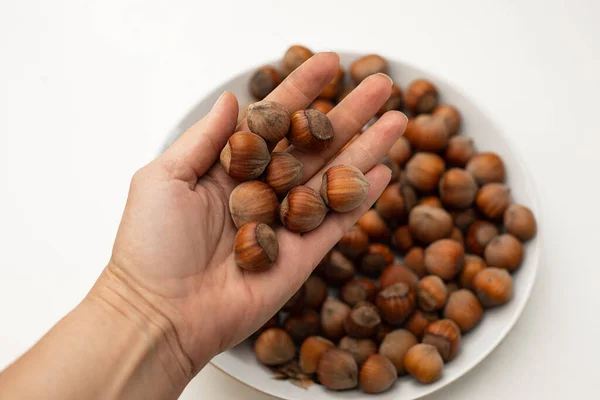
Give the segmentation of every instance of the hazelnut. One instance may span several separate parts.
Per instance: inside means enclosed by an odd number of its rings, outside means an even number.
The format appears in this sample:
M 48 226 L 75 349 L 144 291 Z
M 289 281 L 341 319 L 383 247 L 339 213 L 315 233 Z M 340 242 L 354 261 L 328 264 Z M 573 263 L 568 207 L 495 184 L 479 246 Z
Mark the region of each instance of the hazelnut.
M 283 72 L 286 77 L 288 75 L 306 61 L 313 56 L 312 51 L 307 48 L 303 46 L 297 45 L 293 45 L 288 49 L 284 55 L 281 63 L 281 67 Z
M 459 280 L 461 287 L 473 290 L 473 280 L 475 276 L 479 271 L 483 270 L 486 266 L 482 258 L 476 255 L 470 254 L 466 254 L 464 257 L 464 262 L 463 269 L 460 275 Z
M 481 185 L 496 182 L 500 183 L 504 181 L 505 177 L 505 169 L 503 161 L 497 154 L 490 152 L 484 152 L 475 155 L 470 159 L 466 166 L 466 170 L 473 174 L 477 182 Z
M 418 286 L 417 295 L 418 305 L 422 310 L 431 312 L 442 309 L 446 303 L 448 295 L 446 286 L 442 280 L 442 279 L 434 275 L 429 275 L 420 279 Z
M 381 164 L 386 166 L 390 169 L 391 173 L 390 182 L 391 183 L 398 181 L 401 176 L 401 171 L 398 165 L 394 162 L 387 156 L 386 156 L 382 159 Z
M 382 116 L 384 114 L 389 111 L 396 110 L 402 110 L 404 107 L 404 99 L 402 90 L 394 84 L 392 87 L 390 96 L 377 113 L 378 116 Z
M 286 137 L 290 127 L 291 119 L 290 115 L 287 109 L 282 104 L 272 101 L 264 100 L 249 105 L 247 111 L 247 123 L 250 131 L 260 136 L 267 142 L 275 144 Z
M 305 290 L 305 306 L 313 309 L 318 310 L 326 299 L 328 295 L 328 289 L 326 283 L 319 277 L 312 274 L 304 284 Z
M 399 329 L 393 331 L 386 335 L 379 348 L 379 353 L 389 359 L 396 369 L 398 375 L 404 375 L 406 371 L 404 367 L 404 356 L 409 349 L 418 343 L 417 338 L 410 331 L 403 329 Z
M 423 337 L 426 327 L 431 323 L 435 321 L 440 320 L 438 314 L 434 312 L 425 312 L 418 309 L 414 311 L 404 323 L 404 328 L 409 331 L 419 339 Z
M 345 329 L 349 336 L 359 338 L 366 338 L 371 336 L 375 333 L 377 325 L 381 322 L 381 318 L 376 307 L 371 303 L 364 301 L 356 304 L 351 311 L 344 323 Z
M 449 135 L 452 136 L 456 135 L 458 133 L 461 123 L 461 116 L 459 111 L 453 106 L 445 104 L 441 104 L 436 107 L 433 111 L 433 116 L 442 119 L 446 126 L 448 130 Z
M 513 283 L 512 278 L 506 269 L 492 267 L 488 267 L 477 273 L 473 280 L 473 286 L 482 304 L 486 307 L 490 307 L 503 304 L 507 302 L 511 299 L 513 291 Z
M 404 359 L 404 364 L 407 372 L 409 373 L 422 383 L 427 384 L 437 381 L 441 376 L 444 362 L 436 347 L 428 344 L 421 343 L 410 348 L 407 352 Z
M 421 192 L 430 192 L 436 189 L 445 168 L 444 160 L 438 155 L 431 153 L 416 153 L 407 163 L 405 169 L 405 175 L 408 183 Z
M 258 100 L 262 100 L 276 88 L 282 81 L 281 77 L 278 71 L 271 66 L 263 66 L 258 68 L 250 78 L 249 83 L 249 90 L 252 96 Z
M 298 110 L 291 116 L 291 127 L 288 135 L 288 139 L 292 145 L 301 150 L 307 150 L 319 152 L 325 150 L 333 139 L 334 133 L 331 123 L 325 114 L 315 109 Z
M 473 202 L 477 193 L 478 187 L 471 173 L 459 168 L 451 168 L 444 173 L 440 179 L 439 186 L 440 200 L 447 206 L 453 208 L 468 208 Z
M 286 363 L 292 360 L 295 355 L 295 348 L 293 340 L 287 332 L 279 328 L 270 328 L 260 334 L 254 344 L 254 350 L 258 361 L 265 365 L 278 365 Z
M 385 322 L 382 322 L 377 326 L 375 336 L 374 334 L 374 339 L 376 343 L 381 344 L 387 334 L 388 334 L 395 329 L 390 325 Z
M 468 230 L 466 240 L 467 250 L 472 253 L 478 255 L 483 255 L 484 250 L 488 243 L 495 237 L 499 235 L 499 228 L 494 224 L 484 220 L 478 220 L 472 224 Z
M 451 361 L 456 355 L 460 346 L 461 338 L 460 330 L 454 321 L 447 319 L 443 319 L 430 323 L 425 330 L 423 339 L 423 343 L 432 345 L 436 347 L 443 360 L 446 362 Z
M 384 268 L 392 263 L 394 259 L 394 255 L 388 246 L 376 243 L 370 244 L 366 253 L 362 257 L 360 264 L 360 271 L 368 275 L 379 275 Z
M 361 217 L 357 223 L 360 228 L 368 234 L 370 241 L 375 241 L 384 242 L 390 240 L 391 232 L 386 223 L 383 219 L 378 213 L 375 209 L 370 209 Z
M 279 322 L 279 313 L 277 313 L 272 317 L 264 324 L 254 332 L 251 336 L 252 339 L 256 339 L 261 333 L 268 329 L 273 328 L 279 328 L 280 323 Z
M 338 95 L 342 87 L 344 79 L 345 74 L 343 68 L 338 68 L 338 71 L 335 76 L 332 80 L 323 90 L 319 96 L 321 98 L 331 100 L 335 99 Z
M 319 360 L 328 349 L 336 347 L 331 341 L 319 336 L 310 336 L 304 340 L 300 348 L 299 355 L 299 368 L 306 374 L 312 374 L 316 372 Z
M 346 334 L 344 326 L 344 323 L 351 310 L 349 306 L 339 300 L 331 299 L 327 299 L 323 304 L 321 311 L 321 328 L 324 335 L 329 339 L 334 340 L 338 340 Z
M 392 183 L 382 193 L 376 203 L 375 208 L 381 217 L 393 221 L 402 222 L 406 222 L 409 213 L 416 203 L 416 195 L 413 189 L 409 185 L 398 183 Z
M 372 54 L 361 57 L 354 61 L 349 68 L 351 79 L 357 84 L 369 76 L 378 73 L 388 74 L 388 63 L 384 58 L 378 55 Z
M 373 302 L 377 291 L 377 287 L 375 283 L 368 279 L 359 277 L 346 282 L 342 287 L 340 291 L 340 296 L 343 301 L 349 305 L 354 306 L 359 303 L 365 301 Z
M 299 343 L 305 340 L 307 337 L 315 335 L 319 332 L 320 322 L 320 316 L 316 311 L 309 309 L 305 309 L 300 313 L 295 315 L 293 314 L 289 315 L 284 322 L 283 327 L 285 329 L 295 342 Z
M 410 249 L 406 254 L 404 260 L 405 265 L 413 271 L 415 272 L 418 277 L 422 277 L 426 275 L 426 271 L 424 263 L 424 248 L 416 246 Z
M 355 225 L 341 238 L 337 245 L 338 250 L 343 254 L 348 257 L 353 259 L 358 257 L 367 251 L 369 244 L 369 238 L 366 232 L 361 229 L 358 225 Z
M 320 191 L 321 196 L 328 207 L 337 212 L 348 212 L 353 210 L 360 206 L 366 198 L 370 185 L 361 171 L 356 167 L 349 165 L 337 165 L 328 169 L 323 175 Z
M 279 248 L 276 234 L 271 227 L 263 223 L 255 222 L 251 222 L 242 226 L 238 231 L 234 240 L 234 260 L 239 267 L 250 271 L 259 271 L 268 269 L 277 258 Z
M 493 267 L 506 269 L 509 271 L 513 271 L 519 267 L 523 258 L 523 246 L 520 241 L 510 234 L 503 234 L 492 239 L 486 247 L 484 253 L 485 262 L 489 267 Z
M 329 113 L 334 107 L 334 105 L 331 101 L 324 99 L 317 99 L 310 104 L 308 108 L 317 110 L 325 114 Z
M 435 196 L 425 196 L 420 199 L 418 203 L 420 205 L 425 205 L 436 208 L 443 208 L 442 202 L 441 201 L 439 197 Z
M 475 145 L 472 139 L 464 136 L 454 136 L 449 139 L 445 154 L 445 158 L 448 163 L 453 166 L 464 168 L 470 160 L 476 153 Z
M 537 230 L 535 217 L 530 209 L 520 204 L 511 204 L 506 210 L 503 217 L 504 225 L 507 232 L 524 241 L 528 240 L 535 236 Z
M 399 264 L 390 265 L 383 270 L 380 277 L 380 288 L 384 289 L 398 282 L 403 282 L 411 286 L 416 291 L 419 282 L 419 278 L 415 272 L 405 265 Z
M 365 393 L 380 393 L 385 391 L 390 388 L 397 378 L 397 375 L 395 367 L 389 359 L 379 354 L 373 354 L 366 359 L 360 370 L 359 377 L 360 386 Z
M 452 210 L 451 213 L 454 225 L 463 232 L 466 232 L 473 222 L 474 223 L 478 218 L 478 214 L 474 208 L 469 208 L 464 210 Z
M 398 282 L 379 292 L 376 299 L 376 304 L 383 319 L 390 324 L 395 325 L 402 323 L 412 312 L 415 308 L 416 300 L 416 296 L 411 286 L 403 282 Z
M 454 240 L 462 246 L 464 247 L 465 244 L 464 237 L 463 233 L 456 227 L 454 227 L 450 236 L 450 239 Z
M 272 150 L 274 152 L 283 152 L 290 146 L 289 142 L 287 138 L 285 138 L 280 141 L 277 144 Z
M 355 274 L 355 267 L 352 261 L 347 258 L 340 252 L 336 250 L 332 250 L 330 253 L 330 257 L 328 263 L 323 266 L 323 274 L 327 283 L 334 286 L 338 286 L 351 279 Z
M 323 276 L 326 267 L 329 262 L 331 253 L 331 251 L 324 256 L 314 269 L 313 273 Z
M 429 274 L 436 275 L 445 280 L 452 280 L 462 269 L 464 261 L 464 247 L 452 239 L 441 239 L 434 242 L 425 249 L 424 264 Z
M 395 247 L 401 254 L 405 254 L 412 248 L 414 244 L 408 225 L 404 225 L 397 228 L 394 232 L 392 239 L 392 243 Z
M 250 222 L 261 222 L 267 224 L 271 224 L 275 221 L 277 213 L 278 202 L 276 194 L 270 186 L 260 181 L 249 181 L 236 186 L 230 194 L 229 205 L 230 214 L 235 225 L 238 228 Z
M 364 338 L 363 339 L 346 336 L 339 341 L 338 348 L 349 351 L 352 355 L 358 365 L 363 364 L 367 357 L 373 354 L 377 354 L 377 345 L 372 339 Z
M 475 199 L 475 204 L 485 217 L 492 220 L 496 220 L 501 219 L 504 213 L 512 201 L 509 188 L 507 185 L 499 183 L 488 183 L 481 187 L 478 192 Z
M 419 205 L 412 209 L 409 216 L 409 227 L 412 237 L 418 241 L 425 244 L 444 238 L 449 237 L 453 230 L 452 219 L 449 213 L 443 209 L 435 208 L 429 206 Z
M 229 139 L 226 145 L 220 154 L 220 161 L 224 169 L 233 179 L 244 182 L 254 179 L 261 175 L 269 163 L 271 159 L 266 142 L 259 136 L 250 132 L 235 132 Z
M 303 172 L 303 167 L 302 163 L 289 153 L 285 152 L 275 152 L 271 154 L 271 160 L 265 170 L 265 181 L 275 192 L 279 196 L 284 196 L 293 188 L 299 185 L 301 181 Z
M 354 388 L 358 383 L 358 367 L 350 351 L 334 348 L 326 350 L 321 357 L 318 364 L 317 373 L 318 380 L 326 387 L 333 390 L 342 390 Z
M 423 79 L 416 79 L 408 85 L 406 96 L 406 106 L 413 114 L 430 113 L 436 108 L 438 100 L 438 92 L 436 87 L 430 81 Z
M 412 148 L 409 141 L 403 136 L 401 136 L 390 149 L 387 154 L 390 159 L 395 162 L 398 166 L 402 166 L 411 158 L 412 154 Z
M 305 302 L 306 296 L 306 289 L 303 284 L 287 301 L 282 308 L 282 310 L 293 314 L 300 312 L 303 308 Z
M 448 130 L 443 120 L 439 118 L 429 115 L 423 114 L 409 120 L 404 136 L 406 137 L 414 149 L 420 151 L 426 151 L 436 153 L 443 151 L 447 146 L 449 137 Z
M 444 309 L 444 317 L 452 320 L 458 325 L 462 333 L 469 331 L 480 321 L 483 315 L 483 309 L 479 300 L 469 289 L 460 289 L 450 295 L 447 303 Z
M 321 224 L 325 217 L 328 210 L 320 195 L 308 186 L 297 186 L 292 188 L 281 204 L 280 209 L 280 218 L 284 227 L 293 232 L 300 233 L 307 232 L 316 228 Z

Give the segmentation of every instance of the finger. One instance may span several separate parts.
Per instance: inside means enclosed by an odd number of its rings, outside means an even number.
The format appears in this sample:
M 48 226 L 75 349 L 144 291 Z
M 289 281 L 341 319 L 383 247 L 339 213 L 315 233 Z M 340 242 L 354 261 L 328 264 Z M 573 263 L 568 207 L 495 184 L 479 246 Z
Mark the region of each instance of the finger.
M 159 159 L 166 164 L 173 178 L 195 183 L 198 177 L 202 176 L 215 162 L 228 139 L 233 133 L 236 127 L 238 111 L 238 103 L 236 98 L 231 92 L 224 92 L 207 115 L 193 125 L 179 138 L 173 144 Z
M 305 182 L 330 161 L 356 133 L 360 132 L 363 127 L 376 113 L 390 96 L 392 84 L 390 78 L 383 74 L 376 74 L 367 78 L 327 115 L 333 126 L 335 134 L 332 142 L 326 150 L 320 153 L 307 153 L 291 149 L 291 153 L 302 162 L 304 166 L 302 182 Z
M 306 108 L 323 90 L 334 78 L 339 68 L 339 57 L 336 53 L 328 52 L 316 54 L 291 73 L 283 82 L 266 97 L 266 100 L 275 101 L 286 107 L 290 113 Z M 238 126 L 237 130 L 249 130 L 245 118 Z

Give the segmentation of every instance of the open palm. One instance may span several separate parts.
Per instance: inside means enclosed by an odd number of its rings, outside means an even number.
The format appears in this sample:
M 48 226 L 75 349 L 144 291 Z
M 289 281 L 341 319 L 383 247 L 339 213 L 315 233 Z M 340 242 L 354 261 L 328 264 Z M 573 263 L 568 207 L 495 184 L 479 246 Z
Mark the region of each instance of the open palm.
M 237 101 L 231 93 L 224 93 L 209 114 L 183 134 L 164 154 L 136 173 L 132 181 L 129 197 L 115 244 L 111 261 L 104 273 L 131 286 L 140 294 L 174 326 L 181 347 L 196 369 L 201 368 L 211 357 L 233 346 L 251 334 L 279 310 L 309 276 L 315 266 L 339 239 L 373 203 L 388 183 L 390 175 L 388 169 L 377 164 L 405 129 L 406 119 L 400 112 L 387 112 L 342 154 L 336 155 L 352 136 L 368 122 L 390 95 L 391 83 L 385 75 L 370 76 L 328 114 L 336 136 L 327 151 L 317 154 L 302 153 L 292 147 L 287 149 L 304 164 L 303 183 L 317 189 L 320 184 L 322 172 L 327 164 L 352 164 L 364 172 L 371 185 L 367 199 L 357 210 L 342 214 L 330 214 L 320 227 L 304 235 L 298 235 L 281 228 L 276 229 L 280 250 L 276 262 L 270 270 L 262 272 L 247 272 L 234 265 L 232 249 L 236 229 L 231 220 L 228 208 L 229 194 L 236 184 L 216 161 L 227 140 L 236 129 L 238 109 Z M 291 74 L 268 98 L 283 104 L 292 112 L 306 107 L 334 77 L 338 68 L 339 57 L 331 52 L 316 55 Z M 236 130 L 248 129 L 244 121 Z

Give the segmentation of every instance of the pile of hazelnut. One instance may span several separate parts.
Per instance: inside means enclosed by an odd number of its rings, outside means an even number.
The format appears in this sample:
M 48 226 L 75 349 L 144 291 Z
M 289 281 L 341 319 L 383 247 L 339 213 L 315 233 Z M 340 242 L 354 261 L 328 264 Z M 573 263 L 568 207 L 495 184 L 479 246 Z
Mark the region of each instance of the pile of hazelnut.
M 377 115 L 393 109 L 403 111 L 410 117 L 405 135 L 390 149 L 384 162 L 393 170 L 392 181 L 375 204 L 320 263 L 307 281 L 279 312 L 253 336 L 255 353 L 260 362 L 293 379 L 314 381 L 332 390 L 352 389 L 358 386 L 366 393 L 380 393 L 391 387 L 400 375 L 410 374 L 424 384 L 440 379 L 444 365 L 458 356 L 462 336 L 479 324 L 486 309 L 504 304 L 511 300 L 513 288 L 512 272 L 519 268 L 524 254 L 523 243 L 536 235 L 536 220 L 528 207 L 512 202 L 510 190 L 505 183 L 505 168 L 502 158 L 493 152 L 478 152 L 471 138 L 460 135 L 461 113 L 452 105 L 440 104 L 437 86 L 425 79 L 416 79 L 404 90 L 394 85 L 391 96 Z M 368 55 L 353 62 L 349 69 L 351 85 L 345 86 L 343 69 L 309 109 L 295 113 L 290 119 L 283 108 L 273 103 L 261 101 L 248 107 L 247 118 L 252 133 L 238 133 L 232 137 L 220 160 L 232 177 L 241 180 L 261 179 L 240 184 L 231 195 L 231 212 L 239 231 L 235 246 L 236 259 L 242 268 L 259 269 L 268 266 L 276 257 L 275 235 L 268 225 L 275 220 L 278 196 L 285 196 L 279 211 L 282 224 L 292 231 L 303 232 L 319 226 L 329 208 L 343 212 L 357 206 L 364 198 L 368 185 L 359 171 L 347 166 L 337 167 L 327 172 L 320 194 L 298 185 L 303 167 L 288 153 L 269 153 L 269 147 L 285 137 L 295 146 L 318 151 L 323 149 L 334 134 L 325 114 L 369 74 L 389 72 L 386 60 L 378 55 Z M 259 101 L 278 85 L 282 76 L 274 67 L 264 66 L 252 76 L 249 86 L 251 92 Z M 287 74 L 311 56 L 313 52 L 301 46 L 291 46 L 282 60 L 282 74 Z M 353 201 L 338 208 L 333 204 L 349 197 Z M 349 176 L 353 185 L 342 186 Z M 339 178 L 340 186 L 334 191 L 335 180 Z

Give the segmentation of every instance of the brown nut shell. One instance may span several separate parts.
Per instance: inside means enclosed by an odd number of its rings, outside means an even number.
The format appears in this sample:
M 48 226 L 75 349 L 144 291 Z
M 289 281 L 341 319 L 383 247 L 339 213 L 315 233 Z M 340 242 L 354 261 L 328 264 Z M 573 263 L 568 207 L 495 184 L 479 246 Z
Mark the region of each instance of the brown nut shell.
M 423 114 L 409 120 L 404 136 L 407 138 L 413 148 L 418 151 L 425 151 L 435 153 L 441 152 L 447 147 L 449 136 L 447 127 L 442 119 L 429 115 Z
M 436 107 L 433 111 L 433 116 L 442 119 L 446 126 L 448 130 L 449 135 L 453 136 L 457 134 L 460 128 L 462 118 L 461 117 L 460 113 L 456 107 L 446 104 L 441 104 Z
M 330 121 L 324 113 L 314 109 L 296 111 L 291 118 L 291 127 L 288 135 L 288 139 L 292 145 L 301 150 L 320 152 L 324 150 L 328 147 L 334 136 L 334 131 Z
M 229 139 L 226 145 L 220 154 L 220 161 L 225 171 L 234 179 L 243 182 L 255 179 L 261 175 L 269 163 L 271 159 L 267 145 L 263 138 L 251 132 L 235 132 Z
M 342 390 L 351 389 L 357 386 L 358 382 L 358 367 L 352 355 L 349 351 L 335 348 L 331 348 L 324 353 L 319 361 L 317 371 L 317 377 L 322 384 L 329 389 L 336 390 Z
M 463 210 L 452 210 L 451 213 L 454 225 L 464 233 L 466 233 L 471 224 L 475 222 L 479 217 L 477 211 L 473 208 L 468 208 Z
M 361 302 L 367 301 L 370 302 L 374 302 L 377 291 L 377 286 L 372 280 L 360 277 L 359 278 L 355 278 L 345 283 L 340 290 L 340 297 L 347 305 L 354 306 Z
M 478 192 L 475 199 L 475 203 L 477 207 L 482 213 L 486 217 L 491 220 L 497 220 L 501 219 L 504 213 L 512 201 L 509 188 L 507 185 L 500 183 L 488 183 L 481 187 Z
M 404 367 L 404 356 L 409 349 L 418 343 L 417 338 L 410 331 L 403 329 L 399 329 L 391 332 L 386 335 L 379 348 L 379 353 L 389 359 L 396 369 L 398 375 L 404 375 L 406 371 Z
M 377 113 L 378 116 L 382 116 L 384 114 L 389 111 L 396 110 L 402 110 L 404 107 L 404 96 L 402 91 L 396 84 L 392 85 L 391 93 L 388 99 L 379 110 Z
M 417 274 L 418 277 L 424 277 L 427 273 L 424 262 L 424 249 L 421 247 L 415 246 L 408 251 L 405 256 L 404 261 L 405 265 Z
M 364 363 L 367 357 L 373 354 L 377 354 L 377 345 L 372 339 L 366 338 L 354 338 L 347 336 L 340 340 L 338 347 L 345 350 L 349 351 L 352 355 L 359 366 Z
M 435 190 L 438 186 L 439 181 L 445 169 L 445 164 L 442 158 L 436 154 L 422 152 L 424 153 L 416 153 L 407 163 L 405 167 L 405 174 L 407 182 L 419 191 L 427 193 Z
M 392 263 L 394 259 L 394 255 L 389 247 L 385 245 L 376 243 L 370 244 L 366 253 L 364 253 L 361 259 L 359 268 L 365 275 L 375 276 L 379 275 L 384 268 Z
M 473 156 L 466 165 L 466 170 L 472 173 L 478 183 L 482 185 L 494 182 L 500 183 L 504 181 L 505 177 L 505 169 L 504 164 L 500 156 L 495 153 L 489 152 L 483 152 Z
M 486 307 L 490 307 L 504 304 L 512 298 L 513 290 L 513 283 L 512 278 L 506 269 L 492 267 L 488 267 L 478 273 L 473 280 L 473 286 L 482 304 Z
M 423 343 L 432 345 L 436 347 L 442 358 L 446 362 L 451 361 L 456 355 L 460 346 L 461 340 L 461 334 L 460 329 L 455 322 L 449 319 L 442 319 L 431 323 L 426 327 L 423 339 Z
M 344 323 L 351 309 L 347 304 L 335 299 L 327 299 L 323 304 L 321 311 L 321 328 L 324 336 L 331 340 L 338 340 L 346 335 Z
M 449 139 L 445 154 L 445 158 L 449 165 L 464 168 L 470 160 L 476 153 L 476 149 L 473 141 L 471 138 L 463 136 L 454 136 Z
M 434 275 L 429 275 L 422 278 L 419 282 L 417 292 L 417 300 L 420 308 L 425 311 L 430 312 L 442 309 L 445 305 L 448 297 L 448 292 L 446 286 L 442 280 L 442 279 Z
M 535 236 L 537 229 L 535 217 L 530 209 L 520 204 L 511 204 L 504 213 L 503 220 L 506 231 L 523 241 L 529 240 Z
M 280 208 L 280 219 L 284 227 L 293 232 L 300 233 L 307 232 L 316 228 L 323 222 L 328 210 L 320 195 L 308 186 L 295 186 L 288 194 L 282 202 Z
M 369 238 L 366 232 L 361 229 L 358 225 L 355 225 L 341 238 L 337 245 L 338 250 L 346 256 L 352 259 L 354 259 L 365 253 L 367 251 L 369 244 Z
M 483 315 L 483 308 L 479 300 L 475 294 L 469 290 L 465 289 L 459 289 L 450 295 L 447 303 L 444 309 L 444 317 L 453 320 L 459 327 L 462 333 L 464 333 L 470 330 L 478 324 Z
M 409 141 L 402 135 L 391 148 L 388 152 L 387 156 L 394 162 L 399 166 L 403 166 L 412 156 L 412 148 Z
M 278 244 L 277 237 L 273 229 L 263 223 L 255 222 L 251 222 L 242 226 L 238 231 L 234 240 L 234 260 L 239 267 L 250 271 L 261 271 L 270 268 L 276 259 L 278 254 Z
M 381 217 L 391 221 L 402 223 L 406 222 L 410 211 L 417 203 L 416 195 L 412 187 L 406 184 L 398 183 L 392 183 L 382 193 L 376 203 L 375 208 Z
M 416 290 L 419 282 L 419 278 L 415 272 L 411 269 L 405 265 L 399 264 L 393 264 L 386 267 L 382 272 L 380 278 L 380 288 L 384 289 L 398 282 L 403 282 L 409 285 Z
M 381 242 L 385 242 L 389 240 L 391 236 L 391 232 L 386 222 L 378 213 L 375 209 L 370 209 L 360 218 L 357 224 L 368 236 L 371 241 Z
M 379 292 L 376 299 L 376 304 L 383 319 L 390 324 L 395 325 L 402 323 L 412 312 L 415 308 L 416 302 L 416 296 L 414 290 L 408 285 L 402 282 L 398 282 Z
M 426 327 L 431 323 L 440 319 L 437 312 L 425 312 L 419 309 L 417 309 L 410 315 L 404 323 L 404 328 L 409 331 L 419 339 L 423 337 Z
M 318 110 L 324 114 L 330 113 L 329 112 L 336 106 L 330 100 L 324 99 L 317 99 L 306 108 Z
M 292 155 L 286 152 L 273 152 L 271 155 L 271 160 L 267 166 L 264 175 L 265 181 L 275 192 L 279 196 L 284 196 L 293 188 L 299 185 L 302 179 L 303 167 L 302 163 Z
M 324 264 L 322 271 L 324 277 L 328 284 L 335 286 L 338 286 L 353 278 L 355 274 L 356 270 L 353 262 L 346 257 L 340 252 L 336 250 L 332 250 L 330 253 L 328 262 Z
M 340 92 L 343 85 L 344 77 L 345 73 L 341 66 L 338 71 L 332 80 L 323 90 L 319 96 L 320 98 L 325 99 L 332 100 L 336 98 Z
M 291 45 L 287 50 L 282 59 L 281 63 L 281 67 L 284 77 L 288 75 L 306 61 L 313 56 L 313 52 L 309 49 L 303 46 L 299 45 Z
M 521 264 L 524 253 L 523 246 L 520 241 L 510 234 L 503 234 L 492 239 L 486 247 L 484 253 L 485 263 L 490 267 L 494 267 L 506 269 L 509 271 L 515 271 Z
M 409 111 L 415 115 L 423 113 L 431 113 L 436 107 L 438 103 L 438 93 L 437 89 L 432 82 L 424 79 L 417 79 L 412 82 L 409 85 L 406 92 L 406 106 Z
M 311 275 L 305 283 L 304 285 L 306 293 L 305 294 L 305 306 L 311 308 L 315 310 L 319 310 L 321 306 L 326 299 L 328 295 L 328 288 L 326 283 L 319 277 L 315 275 Z
M 347 319 L 345 320 L 344 325 L 347 334 L 352 337 L 361 338 L 367 338 L 375 334 L 376 328 L 381 322 L 381 318 L 376 307 L 371 303 L 364 301 L 356 304 L 348 315 Z
M 292 360 L 295 355 L 295 347 L 291 337 L 287 332 L 279 328 L 270 328 L 260 334 L 254 344 L 254 351 L 258 360 L 263 364 L 270 366 L 283 364 Z
M 310 336 L 304 340 L 300 348 L 299 355 L 299 368 L 306 374 L 312 374 L 316 372 L 318 364 L 323 354 L 328 350 L 336 346 L 331 341 L 319 336 Z
M 266 100 L 262 100 L 248 106 L 246 119 L 250 131 L 260 136 L 266 141 L 274 144 L 285 138 L 289 130 L 291 122 L 291 116 L 287 109 L 280 103 Z
M 460 274 L 459 281 L 461 287 L 472 290 L 474 289 L 473 284 L 473 280 L 476 274 L 480 271 L 487 267 L 482 258 L 476 255 L 472 254 L 466 254 L 464 257 L 464 263 L 463 268 Z
M 477 193 L 478 187 L 474 177 L 469 172 L 459 168 L 451 168 L 444 173 L 440 179 L 439 186 L 440 199 L 447 207 L 461 209 L 469 207 L 473 202 Z
M 292 314 L 287 317 L 283 324 L 283 327 L 289 334 L 295 342 L 300 343 L 304 341 L 308 337 L 318 334 L 320 325 L 320 315 L 315 311 L 310 309 L 306 309 L 297 314 Z
M 236 186 L 230 194 L 229 205 L 230 213 L 235 226 L 238 228 L 250 222 L 261 222 L 269 225 L 275 221 L 277 214 L 278 202 L 276 194 L 270 186 L 260 181 L 249 181 Z
M 323 175 L 320 191 L 321 196 L 328 207 L 337 212 L 348 212 L 353 210 L 360 206 L 366 198 L 370 185 L 361 171 L 356 167 L 349 165 L 337 165 L 328 169 Z
M 392 243 L 398 252 L 402 254 L 406 254 L 414 245 L 414 242 L 408 225 L 404 225 L 397 228 L 394 232 L 392 239 Z
M 443 209 L 436 208 L 424 205 L 420 205 L 413 208 L 410 213 L 408 223 L 410 232 L 413 238 L 419 242 L 425 244 L 433 242 L 440 239 L 449 237 L 453 231 L 452 219 L 449 213 Z
M 358 84 L 367 77 L 374 74 L 379 73 L 387 74 L 389 69 L 387 61 L 381 56 L 375 54 L 371 54 L 362 57 L 354 61 L 351 65 L 349 69 L 350 76 L 354 83 Z
M 499 235 L 499 230 L 496 224 L 484 220 L 480 220 L 475 222 L 469 227 L 466 238 L 466 246 L 468 251 L 477 255 L 483 255 L 485 248 L 492 239 Z
M 396 369 L 389 359 L 379 354 L 373 354 L 367 358 L 360 369 L 359 378 L 360 388 L 366 393 L 380 393 L 388 390 L 397 379 Z
M 253 97 L 259 100 L 263 99 L 281 83 L 282 79 L 278 71 L 270 65 L 259 67 L 249 79 L 249 91 Z
M 426 248 L 424 259 L 425 267 L 429 274 L 436 275 L 446 281 L 451 280 L 459 274 L 462 269 L 464 262 L 464 247 L 452 239 L 441 239 L 434 242 Z
M 441 376 L 444 362 L 436 347 L 428 344 L 418 344 L 409 349 L 404 359 L 404 364 L 407 371 L 409 373 L 422 383 L 427 384 L 437 381 Z

